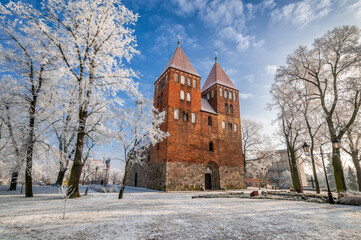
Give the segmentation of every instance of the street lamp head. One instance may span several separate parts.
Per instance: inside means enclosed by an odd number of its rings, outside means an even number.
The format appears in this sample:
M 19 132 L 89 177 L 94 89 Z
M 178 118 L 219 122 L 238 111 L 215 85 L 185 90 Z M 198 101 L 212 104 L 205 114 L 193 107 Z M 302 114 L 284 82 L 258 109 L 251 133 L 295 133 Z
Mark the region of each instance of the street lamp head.
M 333 148 L 338 149 L 340 148 L 340 141 L 335 137 L 332 142 Z
M 306 153 L 308 153 L 310 149 L 310 145 L 307 144 L 307 142 L 304 142 L 304 144 L 302 146 L 303 151 Z

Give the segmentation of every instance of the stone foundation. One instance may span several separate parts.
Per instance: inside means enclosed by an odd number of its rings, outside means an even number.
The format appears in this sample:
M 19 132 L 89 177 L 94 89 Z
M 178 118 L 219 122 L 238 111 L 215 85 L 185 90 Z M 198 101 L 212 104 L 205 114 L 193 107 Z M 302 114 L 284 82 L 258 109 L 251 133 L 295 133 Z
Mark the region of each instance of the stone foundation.
M 135 175 L 137 172 L 137 186 L 146 188 L 170 191 L 206 190 L 205 174 L 209 173 L 211 177 L 211 185 L 209 189 L 245 189 L 243 168 L 236 166 L 222 166 L 217 169 L 213 169 L 209 165 L 209 163 L 205 164 L 200 164 L 177 162 L 165 162 L 163 163 L 151 163 L 140 165 L 139 164 L 133 165 L 131 170 L 128 175 L 127 184 L 129 186 L 135 186 Z

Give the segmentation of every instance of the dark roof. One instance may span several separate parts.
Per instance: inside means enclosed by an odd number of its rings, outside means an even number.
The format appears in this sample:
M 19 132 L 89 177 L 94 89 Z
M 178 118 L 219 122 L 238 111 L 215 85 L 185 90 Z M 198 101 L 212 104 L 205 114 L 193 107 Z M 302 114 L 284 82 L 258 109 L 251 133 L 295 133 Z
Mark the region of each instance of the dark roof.
M 207 99 L 201 98 L 201 111 L 208 112 L 208 113 L 217 114 L 215 110 L 214 110 L 210 104 Z
M 235 89 L 237 89 L 229 78 L 224 71 L 220 65 L 216 62 L 215 62 L 204 84 L 201 91 L 202 92 L 206 90 L 217 83 L 221 85 Z
M 189 60 L 180 46 L 179 45 L 171 57 L 169 61 L 162 72 L 161 76 L 169 67 L 171 67 L 200 77 L 200 75 L 198 74 Z

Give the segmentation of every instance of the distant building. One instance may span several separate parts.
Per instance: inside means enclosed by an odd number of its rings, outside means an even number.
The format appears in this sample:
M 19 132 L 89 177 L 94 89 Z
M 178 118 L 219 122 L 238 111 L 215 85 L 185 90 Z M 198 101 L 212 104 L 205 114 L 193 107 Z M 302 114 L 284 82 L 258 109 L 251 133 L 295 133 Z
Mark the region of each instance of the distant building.
M 282 172 L 286 171 L 290 171 L 290 167 L 286 148 L 282 150 L 276 150 L 276 158 L 272 166 L 268 167 L 265 171 L 261 171 L 256 173 L 252 172 L 252 170 L 249 166 L 251 165 L 246 163 L 247 171 L 245 180 L 247 187 L 266 187 L 266 185 L 271 185 L 274 187 L 281 188 L 280 180 L 281 182 L 281 176 Z M 298 156 L 298 160 L 297 165 L 299 173 L 300 181 L 302 186 L 307 186 L 306 176 L 305 174 L 304 167 L 301 156 Z M 253 161 L 258 161 L 253 159 L 249 159 L 251 160 L 247 160 L 246 159 L 247 163 Z M 292 186 L 292 182 L 290 182 L 290 186 Z

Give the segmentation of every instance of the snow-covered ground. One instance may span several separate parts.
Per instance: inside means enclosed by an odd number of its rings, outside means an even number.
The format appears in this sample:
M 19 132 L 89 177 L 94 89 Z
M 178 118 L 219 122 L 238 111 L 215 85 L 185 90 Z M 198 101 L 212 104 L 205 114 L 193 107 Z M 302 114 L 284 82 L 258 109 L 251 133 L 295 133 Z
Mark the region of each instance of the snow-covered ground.
M 361 239 L 361 207 L 286 201 L 227 198 L 213 199 L 190 199 L 194 195 L 204 194 L 204 192 L 179 192 L 169 193 L 147 190 L 139 188 L 127 188 L 123 200 L 117 200 L 117 193 L 96 193 L 89 190 L 89 196 L 68 200 L 66 219 L 62 219 L 63 201 L 55 188 L 46 186 L 34 188 L 34 197 L 26 199 L 18 193 L 12 195 L 8 192 L 4 192 L 5 188 L 0 185 L 0 239 Z M 81 193 L 86 189 L 81 186 Z

